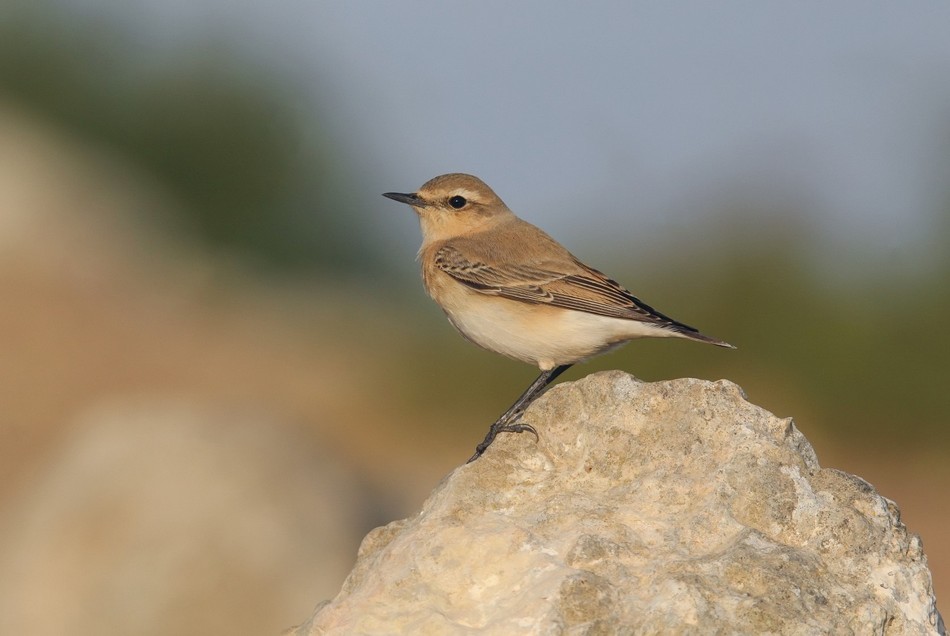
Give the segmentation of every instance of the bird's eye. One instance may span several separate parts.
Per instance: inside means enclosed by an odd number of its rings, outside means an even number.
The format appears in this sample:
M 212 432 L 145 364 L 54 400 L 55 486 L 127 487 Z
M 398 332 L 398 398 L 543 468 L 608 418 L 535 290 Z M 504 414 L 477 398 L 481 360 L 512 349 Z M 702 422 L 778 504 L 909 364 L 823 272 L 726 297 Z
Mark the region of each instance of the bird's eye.
M 451 207 L 455 209 L 460 209 L 464 207 L 467 202 L 465 198 L 457 195 L 450 198 L 448 202 Z

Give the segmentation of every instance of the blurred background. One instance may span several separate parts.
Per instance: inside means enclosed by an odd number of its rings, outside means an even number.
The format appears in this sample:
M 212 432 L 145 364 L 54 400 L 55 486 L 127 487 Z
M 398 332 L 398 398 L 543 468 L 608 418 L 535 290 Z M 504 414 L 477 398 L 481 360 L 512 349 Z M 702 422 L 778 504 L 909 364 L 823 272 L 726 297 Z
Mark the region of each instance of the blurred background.
M 545 2 L 459 4 L 218 0 L 35 0 L 0 4 L 0 632 L 37 634 L 273 633 L 306 619 L 317 601 L 335 596 L 368 529 L 414 513 L 442 476 L 466 460 L 488 425 L 535 378 L 536 370 L 479 350 L 462 340 L 425 296 L 413 261 L 420 237 L 413 212 L 379 196 L 382 191 L 412 191 L 434 175 L 461 170 L 482 176 L 512 208 L 659 309 L 739 346 L 736 352 L 672 341 L 642 342 L 569 371 L 566 380 L 614 367 L 651 381 L 686 376 L 733 380 L 761 407 L 796 420 L 825 465 L 858 474 L 900 505 L 908 529 L 921 534 L 939 597 L 950 593 L 948 379 L 950 295 L 950 4 L 933 2 L 905 5 L 857 2 L 582 3 L 556 8 Z

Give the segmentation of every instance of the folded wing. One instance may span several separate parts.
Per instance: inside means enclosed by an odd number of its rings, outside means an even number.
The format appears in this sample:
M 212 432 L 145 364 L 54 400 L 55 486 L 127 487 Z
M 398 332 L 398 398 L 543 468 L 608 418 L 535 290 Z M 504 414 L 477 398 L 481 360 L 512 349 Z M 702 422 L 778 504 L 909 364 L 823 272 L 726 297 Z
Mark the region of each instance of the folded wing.
M 459 282 L 478 292 L 522 302 L 546 305 L 604 316 L 650 323 L 692 336 L 698 335 L 699 330 L 674 320 L 654 309 L 634 296 L 615 281 L 596 270 L 585 265 L 573 257 L 567 267 L 545 262 L 528 265 L 489 265 L 476 258 L 468 257 L 453 245 L 444 245 L 435 254 L 435 263 L 438 268 Z M 703 335 L 697 339 L 707 340 Z

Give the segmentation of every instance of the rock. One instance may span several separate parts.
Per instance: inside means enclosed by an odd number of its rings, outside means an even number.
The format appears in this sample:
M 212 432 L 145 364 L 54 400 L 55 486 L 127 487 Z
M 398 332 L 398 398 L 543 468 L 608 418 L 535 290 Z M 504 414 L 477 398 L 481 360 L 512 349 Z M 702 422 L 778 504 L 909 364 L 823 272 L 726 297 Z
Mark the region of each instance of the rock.
M 0 526 L 0 633 L 37 635 L 164 634 L 241 634 L 274 633 L 287 626 L 286 616 L 308 612 L 315 596 L 334 594 L 352 564 L 358 538 L 369 526 L 364 507 L 374 503 L 350 468 L 327 449 L 319 448 L 277 418 L 251 408 L 223 407 L 186 398 L 156 395 L 105 400 L 72 423 L 72 432 L 35 472 L 18 498 L 4 509 Z
M 901 524 L 897 507 L 860 478 L 819 466 L 813 448 L 793 424 L 747 402 L 735 384 L 687 379 L 645 384 L 622 372 L 606 372 L 555 387 L 533 405 L 526 417 L 540 432 L 540 443 L 529 434 L 501 436 L 482 459 L 454 470 L 433 492 L 418 515 L 372 531 L 363 541 L 356 564 L 336 598 L 322 605 L 292 634 L 635 634 L 670 633 L 701 634 L 943 634 L 920 539 Z

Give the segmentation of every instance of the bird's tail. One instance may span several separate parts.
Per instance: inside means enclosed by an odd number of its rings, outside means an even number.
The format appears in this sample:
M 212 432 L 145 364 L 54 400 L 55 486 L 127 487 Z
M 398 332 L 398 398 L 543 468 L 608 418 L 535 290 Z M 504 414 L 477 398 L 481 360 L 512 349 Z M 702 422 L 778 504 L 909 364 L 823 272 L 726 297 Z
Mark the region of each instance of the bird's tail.
M 678 329 L 673 328 L 677 333 L 683 337 L 693 340 L 710 344 L 725 348 L 733 349 L 737 349 L 737 347 L 729 343 L 703 334 L 697 331 L 692 330 Z

